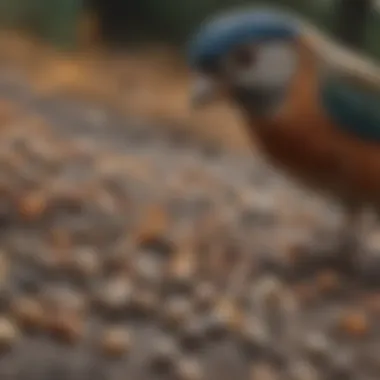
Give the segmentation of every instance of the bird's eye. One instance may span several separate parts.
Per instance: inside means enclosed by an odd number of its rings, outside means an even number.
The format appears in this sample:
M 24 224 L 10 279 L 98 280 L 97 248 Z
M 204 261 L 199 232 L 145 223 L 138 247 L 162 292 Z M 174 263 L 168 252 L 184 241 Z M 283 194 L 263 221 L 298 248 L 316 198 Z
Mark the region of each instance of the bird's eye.
M 254 50 L 248 47 L 241 47 L 233 52 L 231 59 L 231 63 L 233 67 L 240 70 L 250 68 L 253 63 L 254 63 L 255 59 L 255 54 Z

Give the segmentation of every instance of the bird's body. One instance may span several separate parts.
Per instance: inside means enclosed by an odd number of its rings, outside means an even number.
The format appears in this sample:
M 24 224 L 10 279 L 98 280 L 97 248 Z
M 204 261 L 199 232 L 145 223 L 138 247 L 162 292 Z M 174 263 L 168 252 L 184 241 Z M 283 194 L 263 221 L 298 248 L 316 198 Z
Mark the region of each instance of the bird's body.
M 335 44 L 312 27 L 284 13 L 273 11 L 255 10 L 218 17 L 205 24 L 193 40 L 190 51 L 190 61 L 194 69 L 226 94 L 240 109 L 244 115 L 248 132 L 271 162 L 302 183 L 316 190 L 327 193 L 339 200 L 351 211 L 351 215 L 358 215 L 363 207 L 369 205 L 380 210 L 380 68 Z
M 286 99 L 277 115 L 271 119 L 257 117 L 253 114 L 248 114 L 251 135 L 259 142 L 268 158 L 303 183 L 312 186 L 321 191 L 326 191 L 339 198 L 347 199 L 357 202 L 374 202 L 380 205 L 380 137 L 380 122 L 372 134 L 377 138 L 372 139 L 364 135 L 357 135 L 344 124 L 340 124 L 335 115 L 330 114 L 324 103 L 321 79 L 323 73 L 320 65 L 316 64 L 313 52 L 303 47 L 298 47 L 302 51 L 300 67 L 290 87 Z

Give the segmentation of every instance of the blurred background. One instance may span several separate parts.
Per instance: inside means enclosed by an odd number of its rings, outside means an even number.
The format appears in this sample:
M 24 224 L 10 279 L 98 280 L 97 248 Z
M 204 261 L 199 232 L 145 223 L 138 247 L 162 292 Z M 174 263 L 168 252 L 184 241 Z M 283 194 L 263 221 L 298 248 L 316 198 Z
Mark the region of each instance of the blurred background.
M 40 91 L 74 92 L 78 95 L 100 99 L 120 108 L 125 113 L 163 119 L 167 122 L 183 124 L 190 123 L 204 135 L 210 134 L 219 140 L 228 139 L 239 145 L 244 144 L 238 134 L 231 136 L 231 123 L 236 125 L 236 120 L 224 106 L 204 115 L 190 115 L 187 105 L 187 72 L 183 60 L 188 36 L 203 19 L 216 11 L 246 4 L 262 4 L 288 8 L 311 21 L 332 36 L 354 47 L 372 59 L 380 59 L 380 49 L 378 39 L 380 34 L 378 2 L 372 0 L 359 1 L 331 0 L 272 0 L 264 1 L 229 0 L 187 1 L 181 2 L 168 0 L 160 2 L 146 0 L 137 2 L 128 1 L 74 0 L 61 1 L 27 0 L 0 0 L 0 23 L 3 28 L 1 53 L 3 60 L 14 68 L 16 64 L 26 71 Z M 217 132 L 208 128 L 212 120 L 221 125 Z M 156 92 L 162 94 L 158 99 Z
M 136 379 L 230 380 L 236 378 L 258 380 L 379 379 L 380 348 L 379 321 L 380 302 L 378 260 L 367 264 L 360 279 L 331 266 L 327 268 L 307 259 L 331 244 L 319 230 L 335 231 L 342 217 L 337 206 L 305 192 L 268 167 L 246 137 L 238 114 L 223 102 L 194 114 L 188 104 L 189 75 L 185 60 L 186 43 L 192 31 L 206 17 L 220 10 L 258 1 L 229 0 L 0 0 L 0 378 L 37 380 Z M 380 58 L 380 2 L 368 0 L 267 0 L 259 4 L 290 8 L 342 43 L 377 63 Z M 380 252 L 380 234 L 375 230 L 367 241 L 370 252 Z

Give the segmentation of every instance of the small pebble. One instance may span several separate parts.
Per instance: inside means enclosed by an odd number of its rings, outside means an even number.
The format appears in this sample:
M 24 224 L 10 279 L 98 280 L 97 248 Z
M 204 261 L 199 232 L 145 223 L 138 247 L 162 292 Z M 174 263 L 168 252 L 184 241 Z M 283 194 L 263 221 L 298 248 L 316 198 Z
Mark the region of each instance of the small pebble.
M 153 289 L 136 289 L 133 293 L 131 299 L 131 312 L 135 312 L 141 316 L 142 315 L 147 317 L 155 315 L 160 305 L 159 303 L 160 301 L 157 295 Z
M 335 271 L 329 270 L 325 270 L 317 275 L 316 279 L 316 283 L 320 292 L 325 295 L 329 295 L 337 293 L 341 288 L 342 284 L 342 281 L 339 276 Z
M 304 342 L 305 352 L 309 355 L 311 359 L 314 359 L 318 361 L 325 360 L 332 354 L 332 343 L 326 335 L 321 332 L 313 332 L 315 333 L 310 333 L 305 336 Z
M 48 205 L 46 195 L 42 192 L 32 192 L 19 199 L 18 208 L 19 214 L 22 219 L 26 221 L 35 221 L 41 217 L 47 209 Z
M 278 373 L 275 369 L 274 367 L 267 363 L 255 363 L 251 366 L 249 376 L 249 380 L 280 380 L 280 377 Z
M 92 278 L 97 275 L 100 271 L 101 267 L 98 257 L 94 249 L 90 248 L 84 248 L 84 247 L 75 251 L 75 252 L 72 256 L 72 261 L 71 265 L 73 270 L 77 273 L 86 278 Z
M 204 321 L 201 317 L 196 317 L 190 319 L 183 327 L 179 332 L 179 338 L 181 346 L 184 350 L 189 351 L 196 351 L 200 349 L 205 341 L 205 326 Z
M 122 357 L 130 351 L 132 342 L 131 335 L 129 331 L 125 327 L 114 326 L 105 329 L 102 334 L 101 340 L 100 342 L 101 348 L 104 354 L 109 357 L 118 358 Z
M 240 341 L 243 345 L 243 347 L 249 356 L 255 356 L 258 354 L 262 354 L 266 353 L 268 349 L 271 345 L 271 338 L 270 334 L 266 325 L 263 321 L 258 318 L 253 316 L 249 316 L 242 326 L 241 332 L 239 330 L 239 335 Z
M 215 311 L 209 315 L 205 318 L 205 333 L 206 337 L 212 339 L 212 340 L 216 339 L 220 339 L 227 334 L 228 330 L 228 320 L 226 320 L 224 315 L 222 315 L 216 311 Z
M 163 321 L 167 326 L 175 328 L 183 324 L 190 316 L 192 312 L 192 306 L 188 299 L 183 297 L 177 297 L 171 298 L 165 303 L 163 307 L 163 311 L 162 315 Z
M 327 366 L 328 370 L 331 375 L 331 379 L 339 379 L 345 380 L 354 379 L 358 378 L 354 374 L 355 365 L 355 361 L 352 355 L 344 350 L 338 348 L 336 352 L 331 356 L 329 365 Z
M 32 329 L 41 328 L 44 324 L 44 311 L 42 306 L 40 302 L 36 299 L 31 297 L 24 296 L 15 299 L 11 306 L 12 312 L 19 325 L 27 329 Z
M 170 263 L 167 275 L 167 279 L 169 280 L 171 285 L 177 289 L 182 289 L 187 290 L 193 285 L 193 281 L 195 272 L 195 255 L 192 251 L 188 251 L 180 252 L 176 253 Z
M 123 309 L 129 305 L 132 295 L 132 291 L 133 291 L 131 283 L 125 277 L 121 276 L 116 276 L 109 279 L 99 286 L 99 290 L 96 296 L 97 300 L 101 306 L 110 311 L 114 311 Z
M 7 350 L 13 347 L 16 342 L 21 338 L 21 336 L 20 332 L 10 319 L 9 319 L 5 317 L 0 317 L 0 349 L 3 350 Z
M 321 378 L 318 373 L 316 369 L 309 363 L 308 362 L 301 359 L 289 364 L 289 374 L 291 379 L 294 380 L 320 380 Z
M 56 340 L 70 344 L 77 344 L 84 338 L 85 332 L 85 321 L 78 316 L 73 316 L 69 315 L 65 316 L 61 315 L 54 318 L 49 318 L 47 326 L 49 331 Z
M 200 380 L 204 379 L 204 375 L 202 366 L 200 364 L 197 360 L 190 358 L 186 358 L 179 360 L 176 364 L 176 378 L 178 378 L 178 380 Z
M 256 302 L 258 306 L 278 306 L 281 302 L 284 291 L 284 286 L 280 280 L 276 277 L 272 276 L 265 276 L 264 278 L 258 281 L 258 283 L 254 284 L 253 288 L 254 290 L 253 297 Z
M 85 333 L 87 305 L 87 300 L 80 294 L 65 288 L 52 288 L 43 294 L 43 303 L 45 319 L 45 325 L 47 329 L 55 339 L 71 344 L 76 344 L 83 338 Z
M 146 284 L 150 285 L 154 285 L 161 281 L 162 276 L 162 272 L 160 263 L 153 257 L 147 254 L 140 254 L 135 260 L 135 267 L 136 273 L 139 279 L 143 280 Z
M 140 224 L 136 230 L 134 234 L 135 241 L 141 246 L 147 247 L 157 248 L 161 251 L 161 242 L 164 243 L 166 234 L 169 229 L 169 217 L 166 211 L 162 205 L 157 204 L 153 204 L 145 213 Z M 165 248 L 164 250 L 166 254 L 167 253 Z
M 367 315 L 363 311 L 357 310 L 346 310 L 340 318 L 338 324 L 341 331 L 345 334 L 351 337 L 356 338 L 360 338 L 365 336 L 369 333 L 370 329 L 370 324 Z
M 235 301 L 227 298 L 222 298 L 217 304 L 213 314 L 212 315 L 216 323 L 215 328 L 219 320 L 219 326 L 227 332 L 232 332 L 236 331 L 240 329 L 244 320 L 242 311 Z
M 88 302 L 86 296 L 65 286 L 49 287 L 42 295 L 42 301 L 46 311 L 54 312 L 58 314 L 67 311 L 82 315 L 86 313 L 88 306 Z
M 194 294 L 194 303 L 196 308 L 200 311 L 206 311 L 210 309 L 214 304 L 216 300 L 217 296 L 217 292 L 214 286 L 210 283 L 205 282 L 196 286 Z
M 178 359 L 179 353 L 180 355 L 178 348 L 172 340 L 168 338 L 162 338 L 155 342 L 154 348 L 154 352 L 151 357 L 150 363 L 152 368 L 154 372 L 158 372 L 158 373 L 170 371 L 174 366 Z

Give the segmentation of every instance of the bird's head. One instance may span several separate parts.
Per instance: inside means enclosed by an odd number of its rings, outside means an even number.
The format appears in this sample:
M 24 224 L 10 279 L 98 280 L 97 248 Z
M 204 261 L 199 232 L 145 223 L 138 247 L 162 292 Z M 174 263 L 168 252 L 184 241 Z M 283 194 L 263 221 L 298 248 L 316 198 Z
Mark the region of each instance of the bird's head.
M 234 101 L 258 115 L 263 116 L 269 115 L 277 110 L 285 96 L 290 83 L 297 69 L 298 56 L 295 42 L 299 34 L 298 25 L 295 19 L 286 13 L 273 10 L 254 9 L 247 11 L 241 11 L 220 15 L 204 23 L 190 41 L 189 52 L 190 67 L 195 75 L 192 93 L 192 102 L 194 106 L 200 106 L 212 101 L 221 92 Z

